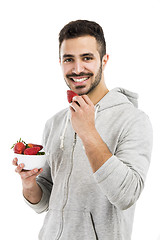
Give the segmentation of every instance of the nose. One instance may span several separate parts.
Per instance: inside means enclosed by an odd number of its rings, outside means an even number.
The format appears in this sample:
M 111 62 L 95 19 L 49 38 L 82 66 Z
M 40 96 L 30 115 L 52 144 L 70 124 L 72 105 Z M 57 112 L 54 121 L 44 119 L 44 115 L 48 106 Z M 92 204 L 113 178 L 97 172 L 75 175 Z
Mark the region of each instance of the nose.
M 83 72 L 84 69 L 83 62 L 79 60 L 75 60 L 77 61 L 74 61 L 74 63 L 73 67 L 72 72 L 78 75 L 79 74 L 82 72 Z

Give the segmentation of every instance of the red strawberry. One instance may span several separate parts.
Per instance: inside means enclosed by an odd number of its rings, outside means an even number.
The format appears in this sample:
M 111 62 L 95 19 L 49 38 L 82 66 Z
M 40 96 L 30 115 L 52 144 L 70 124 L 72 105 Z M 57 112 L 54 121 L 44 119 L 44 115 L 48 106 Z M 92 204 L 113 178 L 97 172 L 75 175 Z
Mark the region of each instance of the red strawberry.
M 17 142 L 14 146 L 13 151 L 15 152 L 13 153 L 22 154 L 24 152 L 25 148 L 25 147 L 24 143 L 20 142 Z
M 71 90 L 67 90 L 67 98 L 69 103 L 73 102 L 72 101 L 72 99 L 74 96 L 78 96 L 78 94 L 77 94 Z
M 24 154 L 27 155 L 35 155 L 40 151 L 40 147 L 34 147 L 30 148 L 26 148 L 24 151 Z
M 28 142 L 27 147 L 31 148 L 36 147 L 40 147 L 40 150 L 44 147 L 41 145 L 29 143 Z

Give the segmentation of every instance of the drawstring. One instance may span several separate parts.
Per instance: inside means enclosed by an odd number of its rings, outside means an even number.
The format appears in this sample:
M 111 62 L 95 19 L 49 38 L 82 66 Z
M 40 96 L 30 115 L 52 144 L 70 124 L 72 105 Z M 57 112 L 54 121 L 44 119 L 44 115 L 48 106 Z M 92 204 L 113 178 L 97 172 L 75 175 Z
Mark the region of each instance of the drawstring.
M 63 131 L 62 135 L 60 137 L 61 142 L 60 145 L 60 149 L 62 149 L 63 151 L 64 146 L 64 142 L 65 134 L 67 127 L 69 119 L 70 114 L 70 110 L 69 112 L 68 110 L 67 117 Z M 100 105 L 96 105 L 95 110 L 95 118 L 96 120 L 98 110 L 100 107 Z
M 68 110 L 66 122 L 64 127 L 62 135 L 60 137 L 61 142 L 60 145 L 60 149 L 63 149 L 64 145 L 65 132 L 66 132 L 68 122 L 70 113 L 70 111 Z
M 95 121 L 96 119 L 98 110 L 100 107 L 100 105 L 98 103 L 95 108 Z

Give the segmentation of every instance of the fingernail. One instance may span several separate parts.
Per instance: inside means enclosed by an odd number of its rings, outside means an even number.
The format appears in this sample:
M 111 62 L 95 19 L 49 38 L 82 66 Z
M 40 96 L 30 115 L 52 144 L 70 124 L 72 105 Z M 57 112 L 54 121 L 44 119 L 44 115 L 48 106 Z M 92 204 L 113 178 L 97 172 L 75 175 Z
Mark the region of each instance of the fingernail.
M 72 99 L 72 101 L 76 101 L 76 97 L 75 95 Z
M 34 169 L 34 172 L 37 173 L 39 171 L 36 169 Z

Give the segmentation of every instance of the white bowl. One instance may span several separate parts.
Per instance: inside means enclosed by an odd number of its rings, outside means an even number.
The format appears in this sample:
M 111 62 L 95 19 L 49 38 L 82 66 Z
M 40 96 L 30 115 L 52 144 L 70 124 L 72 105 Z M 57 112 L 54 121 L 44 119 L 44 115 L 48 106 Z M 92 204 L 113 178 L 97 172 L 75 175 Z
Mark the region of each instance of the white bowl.
M 45 164 L 46 160 L 48 156 L 49 155 L 30 155 L 18 154 L 14 154 L 15 158 L 19 159 L 18 160 L 18 165 L 22 163 L 24 164 L 24 168 L 23 169 L 27 170 L 31 170 L 35 168 L 39 168 L 37 169 L 43 168 L 43 167 Z

